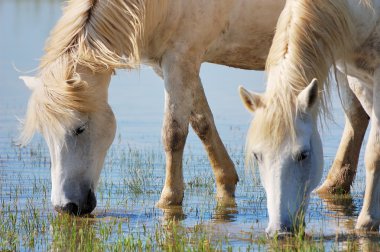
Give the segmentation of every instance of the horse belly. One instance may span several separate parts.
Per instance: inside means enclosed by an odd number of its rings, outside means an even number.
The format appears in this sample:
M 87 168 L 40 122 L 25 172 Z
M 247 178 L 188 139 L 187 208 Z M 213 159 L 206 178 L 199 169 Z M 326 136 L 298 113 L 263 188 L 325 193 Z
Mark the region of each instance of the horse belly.
M 234 9 L 231 12 L 229 19 L 225 28 L 207 49 L 206 53 L 204 57 L 204 61 L 240 68 L 247 69 L 263 70 L 265 66 L 265 62 L 271 45 L 277 21 L 286 1 L 270 0 L 240 0 L 236 2 Z
M 260 40 L 256 41 L 252 41 L 251 43 L 242 45 L 243 44 L 233 44 L 235 43 L 219 45 L 214 48 L 212 47 L 207 51 L 205 61 L 212 63 L 238 68 L 244 69 L 257 70 L 264 70 L 266 60 L 270 46 L 271 44 L 267 42 L 272 40 L 271 35 L 269 38 L 263 39 L 260 43 Z

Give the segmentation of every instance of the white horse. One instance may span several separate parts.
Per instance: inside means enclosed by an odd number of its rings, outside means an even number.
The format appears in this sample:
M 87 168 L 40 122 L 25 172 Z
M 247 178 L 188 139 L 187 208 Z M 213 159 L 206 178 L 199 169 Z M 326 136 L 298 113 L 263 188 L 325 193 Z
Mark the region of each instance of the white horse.
M 49 148 L 51 157 L 52 192 L 51 199 L 56 211 L 83 214 L 91 212 L 96 204 L 95 191 L 106 153 L 114 137 L 116 124 L 112 111 L 108 104 L 108 87 L 112 73 L 119 68 L 136 68 L 141 63 L 150 64 L 165 81 L 165 115 L 162 133 L 166 156 L 166 180 L 158 206 L 181 205 L 184 189 L 182 166 L 182 158 L 189 122 L 202 141 L 208 154 L 216 178 L 217 198 L 228 199 L 233 198 L 238 176 L 219 136 L 199 78 L 199 69 L 203 61 L 248 69 L 263 69 L 271 43 L 277 19 L 286 1 L 272 0 L 220 0 L 198 1 L 176 0 L 73 0 L 68 2 L 63 15 L 49 38 L 37 77 L 22 77 L 33 91 L 29 104 L 21 139 L 21 143 L 27 143 L 36 131 L 42 132 Z M 342 153 L 355 151 L 361 140 L 346 144 Z M 356 166 L 350 155 L 343 155 L 340 164 Z
M 268 84 L 265 94 L 255 94 L 241 88 L 240 92 L 245 106 L 256 113 L 250 129 L 247 145 L 248 155 L 252 155 L 259 167 L 262 181 L 266 190 L 268 200 L 269 222 L 266 230 L 269 235 L 288 232 L 304 221 L 302 214 L 306 209 L 311 192 L 318 184 L 322 176 L 323 156 L 321 141 L 317 128 L 317 119 L 319 114 L 326 115 L 328 111 L 328 95 L 320 95 L 328 93 L 329 71 L 333 65 L 341 87 L 350 86 L 366 111 L 351 117 L 351 124 L 359 124 L 362 119 L 366 128 L 369 115 L 371 119 L 371 128 L 365 156 L 366 174 L 366 187 L 363 207 L 355 228 L 362 230 L 377 230 L 380 222 L 380 91 L 380 0 L 288 0 L 278 22 L 275 37 L 267 60 Z M 355 97 L 341 91 L 343 103 L 347 108 L 354 106 Z M 332 184 L 333 176 L 330 176 L 322 187 L 321 191 Z M 350 138 L 353 140 L 358 136 L 354 135 Z
M 152 66 L 165 81 L 165 111 L 162 135 L 166 156 L 166 180 L 158 205 L 162 207 L 169 205 L 180 205 L 183 199 L 184 187 L 182 168 L 183 151 L 190 123 L 205 146 L 215 175 L 217 187 L 217 198 L 228 199 L 233 198 L 238 177 L 233 164 L 219 136 L 199 78 L 200 65 L 204 61 L 248 69 L 263 69 L 273 36 L 275 24 L 285 2 L 276 0 L 233 0 L 188 1 L 184 0 L 73 0 L 68 2 L 63 15 L 52 32 L 46 46 L 46 53 L 42 60 L 37 77 L 22 77 L 27 85 L 33 90 L 21 136 L 21 143 L 27 143 L 36 131 L 42 132 L 49 148 L 51 158 L 52 192 L 51 199 L 56 211 L 83 214 L 91 212 L 96 205 L 95 191 L 106 153 L 114 138 L 116 125 L 114 116 L 108 104 L 108 87 L 112 73 L 119 68 L 137 68 L 141 62 Z

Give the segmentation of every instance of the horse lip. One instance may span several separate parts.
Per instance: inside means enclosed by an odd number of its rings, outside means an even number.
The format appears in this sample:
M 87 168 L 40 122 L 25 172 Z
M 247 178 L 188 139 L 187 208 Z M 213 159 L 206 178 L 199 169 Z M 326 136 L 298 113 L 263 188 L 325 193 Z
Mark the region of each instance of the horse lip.
M 278 239 L 283 239 L 294 236 L 294 233 L 289 231 L 278 231 L 273 234 L 267 233 L 266 234 L 267 239 L 270 239 L 276 237 Z
M 284 232 L 279 232 L 277 233 L 277 237 L 281 239 L 288 237 L 294 236 L 294 233 L 287 231 L 282 231 Z

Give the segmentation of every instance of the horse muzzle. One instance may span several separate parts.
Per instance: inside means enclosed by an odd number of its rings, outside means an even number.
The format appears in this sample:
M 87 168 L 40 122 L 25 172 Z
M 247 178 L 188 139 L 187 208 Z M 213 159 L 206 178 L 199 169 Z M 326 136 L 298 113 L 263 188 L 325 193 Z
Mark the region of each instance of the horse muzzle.
M 72 215 L 79 216 L 91 213 L 95 208 L 97 203 L 96 198 L 94 192 L 90 189 L 84 202 L 79 204 L 73 202 L 69 202 L 62 206 L 54 206 L 55 210 L 60 213 L 64 213 Z
M 290 222 L 289 224 L 285 225 L 286 224 L 282 224 L 278 226 L 268 226 L 265 231 L 266 231 L 267 237 L 270 238 L 276 237 L 279 238 L 285 238 L 293 235 L 293 228 L 291 228 Z

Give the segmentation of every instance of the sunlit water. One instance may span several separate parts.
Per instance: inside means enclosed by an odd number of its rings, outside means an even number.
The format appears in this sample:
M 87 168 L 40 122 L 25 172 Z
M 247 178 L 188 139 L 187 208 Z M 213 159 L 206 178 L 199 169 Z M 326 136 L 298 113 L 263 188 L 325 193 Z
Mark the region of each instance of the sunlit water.
M 244 159 L 243 152 L 246 133 L 251 117 L 241 104 L 236 87 L 241 84 L 256 91 L 264 91 L 265 76 L 262 72 L 246 71 L 208 64 L 203 64 L 201 71 L 201 77 L 219 132 L 235 163 L 241 180 L 238 185 L 236 196 L 237 208 L 218 209 L 214 196 L 215 187 L 211 169 L 201 143 L 192 131 L 189 135 L 184 160 L 184 167 L 186 190 L 182 208 L 164 213 L 154 206 L 164 182 L 164 161 L 161 143 L 161 130 L 164 96 L 162 80 L 158 78 L 152 70 L 143 65 L 139 71 L 118 71 L 111 81 L 109 101 L 115 113 L 118 123 L 117 136 L 109 152 L 97 194 L 99 202 L 94 214 L 99 221 L 106 223 L 111 220 L 118 219 L 123 223 L 122 228 L 124 232 L 141 232 L 143 227 L 153 231 L 157 224 L 161 224 L 175 217 L 180 220 L 179 224 L 186 229 L 198 225 L 206 226 L 218 238 L 228 237 L 230 245 L 244 248 L 249 246 L 255 238 L 263 236 L 268 219 L 267 215 L 265 194 L 258 179 L 244 169 Z M 26 109 L 29 92 L 18 77 L 37 67 L 39 59 L 43 53 L 43 45 L 51 28 L 61 14 L 60 1 L 0 0 L 0 168 L 0 193 L 1 207 L 12 205 L 18 209 L 27 211 L 33 205 L 42 212 L 42 216 L 55 215 L 50 204 L 50 184 L 49 157 L 45 143 L 37 135 L 29 147 L 20 149 L 12 144 L 18 133 L 18 118 L 22 118 Z M 351 200 L 323 200 L 313 194 L 306 217 L 307 233 L 325 241 L 325 247 L 345 250 L 346 241 L 351 233 L 361 206 L 364 189 L 364 169 L 361 157 L 356 180 L 353 187 Z M 341 136 L 343 116 L 338 102 L 335 98 L 334 110 L 335 122 L 329 122 L 322 135 L 324 147 L 325 165 L 325 175 L 332 162 Z M 367 244 L 367 240 L 376 242 L 377 236 L 373 239 L 366 237 L 355 240 L 360 244 Z M 27 245 L 21 241 L 18 249 L 27 250 Z M 48 235 L 42 235 L 48 239 L 46 247 L 54 239 Z M 20 230 L 20 234 L 28 234 L 28 230 Z M 9 207 L 0 211 L 13 211 Z

